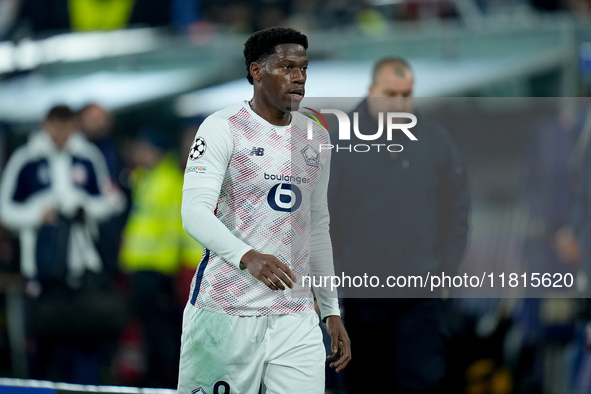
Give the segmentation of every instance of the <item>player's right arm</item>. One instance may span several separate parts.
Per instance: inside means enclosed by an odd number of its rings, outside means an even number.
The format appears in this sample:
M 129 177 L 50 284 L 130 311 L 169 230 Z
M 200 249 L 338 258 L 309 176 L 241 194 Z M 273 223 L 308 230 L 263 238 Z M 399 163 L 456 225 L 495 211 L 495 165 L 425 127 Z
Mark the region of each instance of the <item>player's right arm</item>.
M 273 255 L 259 253 L 243 241 L 220 221 L 215 214 L 222 185 L 233 151 L 233 142 L 225 119 L 211 116 L 204 121 L 196 135 L 195 140 L 188 159 L 185 174 L 181 212 L 184 230 L 206 248 L 214 252 L 234 266 L 243 269 L 247 267 L 251 275 L 260 280 L 273 290 L 285 289 L 284 283 L 290 287 L 294 287 L 290 278 L 296 278 L 290 269 Z M 201 152 L 193 150 L 199 145 L 205 144 L 205 150 Z

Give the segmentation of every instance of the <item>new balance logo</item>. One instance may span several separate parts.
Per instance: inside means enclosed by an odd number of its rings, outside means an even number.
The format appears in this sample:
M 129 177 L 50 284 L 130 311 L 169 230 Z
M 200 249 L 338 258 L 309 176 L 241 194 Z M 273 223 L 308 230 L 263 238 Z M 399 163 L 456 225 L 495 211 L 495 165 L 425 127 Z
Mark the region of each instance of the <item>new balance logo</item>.
M 263 156 L 264 154 L 264 148 L 253 147 L 252 150 L 249 155 L 252 156 Z

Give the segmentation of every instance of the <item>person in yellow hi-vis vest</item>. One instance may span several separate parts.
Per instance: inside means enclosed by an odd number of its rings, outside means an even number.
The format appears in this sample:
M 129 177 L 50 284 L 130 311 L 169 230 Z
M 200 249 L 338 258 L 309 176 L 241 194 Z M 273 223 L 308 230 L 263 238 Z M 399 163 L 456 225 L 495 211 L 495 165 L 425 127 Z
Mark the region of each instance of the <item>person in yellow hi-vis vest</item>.
M 76 31 L 109 30 L 121 29 L 126 27 L 130 19 L 134 4 L 134 0 L 69 0 L 68 5 L 72 29 Z
M 180 213 L 183 178 L 175 155 L 168 153 L 168 144 L 164 134 L 153 128 L 144 128 L 132 150 L 133 160 L 136 167 L 131 174 L 132 190 L 132 209 L 124 231 L 120 256 L 121 267 L 130 274 L 132 308 L 142 328 L 146 354 L 146 367 L 142 384 L 151 387 L 175 387 L 178 371 L 179 343 L 182 305 L 178 303 L 175 291 L 175 280 L 183 265 L 188 263 L 194 267 L 201 259 L 202 247 L 183 231 Z

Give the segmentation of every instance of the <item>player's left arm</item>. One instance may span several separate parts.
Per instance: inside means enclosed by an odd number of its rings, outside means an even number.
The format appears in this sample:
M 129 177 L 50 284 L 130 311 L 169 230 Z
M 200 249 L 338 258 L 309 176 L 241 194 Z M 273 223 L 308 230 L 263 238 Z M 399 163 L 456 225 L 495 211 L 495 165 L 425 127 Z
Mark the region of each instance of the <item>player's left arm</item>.
M 327 200 L 327 196 L 330 166 L 330 154 L 326 151 L 327 157 L 323 164 L 322 170 L 317 181 L 315 189 L 312 195 L 311 206 L 311 235 L 310 258 L 310 275 L 315 276 L 334 276 L 334 269 L 332 247 L 329 231 L 329 214 Z M 314 289 L 322 319 L 327 325 L 327 331 L 331 338 L 331 349 L 333 353 L 327 358 L 335 361 L 330 364 L 338 372 L 345 368 L 351 359 L 351 347 L 349 338 L 340 316 L 340 311 L 338 303 L 338 295 L 336 289 L 332 290 L 328 287 L 315 287 Z
M 351 354 L 351 343 L 344 325 L 340 316 L 333 315 L 326 318 L 326 328 L 328 333 L 331 338 L 331 348 L 332 354 L 327 356 L 327 359 L 336 361 L 331 362 L 329 366 L 332 368 L 336 368 L 337 373 L 344 369 L 352 359 Z
M 466 165 L 459 151 L 447 132 L 445 136 L 447 140 L 445 144 L 446 150 L 441 173 L 438 197 L 439 233 L 442 254 L 441 269 L 447 273 L 456 273 L 459 266 L 466 247 L 469 228 L 469 218 L 470 202 L 468 180 Z

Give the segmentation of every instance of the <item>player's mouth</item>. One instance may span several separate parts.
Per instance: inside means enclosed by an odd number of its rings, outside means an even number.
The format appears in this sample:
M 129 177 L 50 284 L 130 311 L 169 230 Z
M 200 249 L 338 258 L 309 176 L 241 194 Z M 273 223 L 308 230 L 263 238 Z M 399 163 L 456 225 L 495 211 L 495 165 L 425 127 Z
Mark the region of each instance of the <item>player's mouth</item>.
M 297 101 L 299 101 L 298 102 L 302 100 L 304 96 L 304 89 L 295 89 L 288 92 L 288 93 L 292 100 Z

